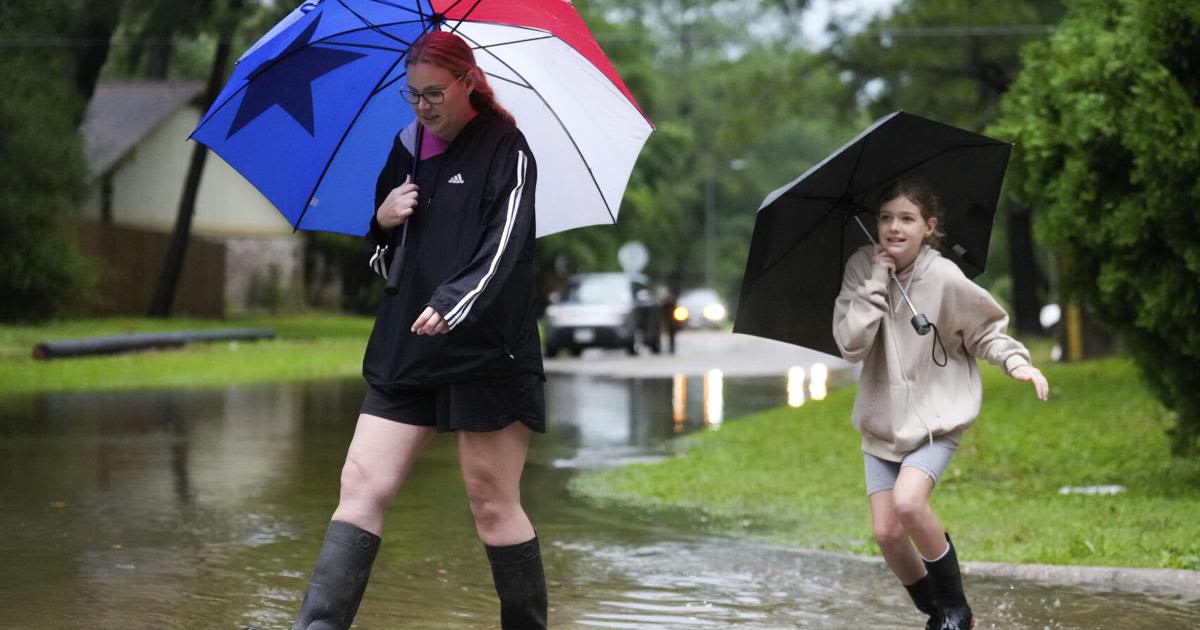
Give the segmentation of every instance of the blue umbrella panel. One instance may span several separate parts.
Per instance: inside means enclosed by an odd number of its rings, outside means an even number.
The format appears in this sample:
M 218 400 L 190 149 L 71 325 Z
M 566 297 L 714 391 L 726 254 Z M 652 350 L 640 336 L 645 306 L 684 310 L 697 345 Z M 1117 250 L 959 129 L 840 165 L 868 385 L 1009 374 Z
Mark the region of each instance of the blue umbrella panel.
M 398 132 L 414 120 L 414 111 L 399 93 L 405 74 L 404 57 L 410 44 L 437 24 L 427 2 L 387 1 L 353 3 L 334 1 L 306 3 L 247 52 L 237 64 L 230 80 L 191 136 L 210 148 L 255 186 L 298 229 L 361 235 L 366 234 L 374 208 L 375 180 Z

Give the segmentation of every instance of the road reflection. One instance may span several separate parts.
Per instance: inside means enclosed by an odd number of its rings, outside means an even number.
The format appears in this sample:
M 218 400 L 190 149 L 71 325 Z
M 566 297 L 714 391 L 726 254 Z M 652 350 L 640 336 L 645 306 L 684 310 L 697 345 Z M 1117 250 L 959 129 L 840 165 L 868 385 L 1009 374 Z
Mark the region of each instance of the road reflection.
M 687 378 L 685 374 L 681 373 L 676 373 L 673 378 L 672 397 L 672 408 L 673 434 L 679 434 L 683 432 L 686 418 L 687 398 Z
M 805 375 L 804 367 L 794 366 L 788 369 L 787 384 L 788 406 L 794 408 L 798 408 L 804 405 L 805 401 L 804 387 Z
M 827 394 L 827 387 L 828 371 L 825 365 L 821 363 L 817 363 L 812 366 L 809 392 L 812 399 L 817 401 L 824 400 Z

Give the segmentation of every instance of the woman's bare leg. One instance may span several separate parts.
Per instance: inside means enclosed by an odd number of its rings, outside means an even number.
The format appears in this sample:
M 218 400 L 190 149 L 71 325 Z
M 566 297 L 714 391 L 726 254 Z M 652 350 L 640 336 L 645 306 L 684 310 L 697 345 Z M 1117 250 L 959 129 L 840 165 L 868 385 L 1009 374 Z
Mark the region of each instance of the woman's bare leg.
M 342 469 L 340 500 L 331 520 L 352 524 L 377 535 L 381 534 L 384 510 L 390 503 L 407 476 L 417 458 L 435 435 L 434 428 L 405 424 L 361 413 Z
M 520 482 L 527 455 L 532 431 L 519 422 L 515 422 L 502 429 L 489 432 L 456 432 L 456 439 L 459 461 L 478 535 L 484 544 L 494 546 L 512 545 L 530 540 L 535 534 L 529 519 L 522 508 L 520 498 Z

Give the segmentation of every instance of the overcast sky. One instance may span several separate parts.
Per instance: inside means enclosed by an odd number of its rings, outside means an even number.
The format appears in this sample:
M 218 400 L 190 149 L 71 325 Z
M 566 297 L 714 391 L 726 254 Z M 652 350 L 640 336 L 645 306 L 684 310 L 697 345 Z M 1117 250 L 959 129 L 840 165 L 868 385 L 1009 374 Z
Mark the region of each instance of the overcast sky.
M 852 30 L 856 22 L 859 27 L 872 17 L 881 13 L 888 13 L 899 0 L 813 0 L 803 17 L 803 29 L 806 39 L 812 43 L 808 46 L 813 49 L 822 48 L 830 42 L 824 29 L 831 18 L 836 18 Z

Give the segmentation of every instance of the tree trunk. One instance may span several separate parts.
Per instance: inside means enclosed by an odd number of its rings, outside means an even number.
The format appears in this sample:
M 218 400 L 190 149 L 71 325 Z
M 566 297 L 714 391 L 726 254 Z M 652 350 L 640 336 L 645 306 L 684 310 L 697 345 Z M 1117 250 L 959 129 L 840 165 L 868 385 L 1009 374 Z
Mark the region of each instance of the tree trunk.
M 149 54 L 147 73 L 147 78 L 158 80 L 167 80 L 171 54 L 173 49 L 173 45 L 169 39 L 165 43 L 160 41 L 153 42 L 148 46 Z
M 1032 231 L 1032 213 L 1028 207 L 1020 204 L 1013 203 L 1008 206 L 1007 221 L 1009 248 L 1009 264 L 1012 281 L 1013 305 L 1013 314 L 1016 332 L 1022 335 L 1036 335 L 1042 333 L 1039 316 L 1041 306 L 1038 294 L 1041 283 L 1041 276 L 1035 255 Z
M 196 141 L 178 209 L 176 221 L 157 286 L 148 313 L 150 317 L 166 318 L 171 316 L 177 287 L 182 273 L 194 214 L 195 204 L 208 152 L 208 148 Z M 236 20 L 229 19 L 221 30 L 201 110 L 206 111 L 214 103 L 220 92 L 230 56 L 233 33 L 236 27 Z M 240 13 L 242 0 L 233 0 L 230 4 L 231 15 L 235 16 Z
M 122 0 L 100 0 L 90 4 L 88 10 L 88 18 L 85 22 L 80 35 L 85 41 L 85 45 L 77 49 L 74 54 L 74 82 L 77 90 L 83 97 L 85 103 L 91 100 L 101 71 L 109 53 L 111 35 L 117 26 L 122 4 Z M 81 108 L 79 116 L 84 115 Z

